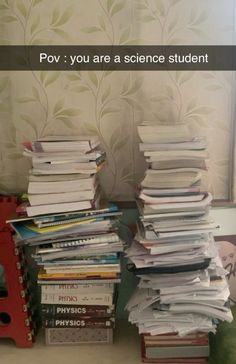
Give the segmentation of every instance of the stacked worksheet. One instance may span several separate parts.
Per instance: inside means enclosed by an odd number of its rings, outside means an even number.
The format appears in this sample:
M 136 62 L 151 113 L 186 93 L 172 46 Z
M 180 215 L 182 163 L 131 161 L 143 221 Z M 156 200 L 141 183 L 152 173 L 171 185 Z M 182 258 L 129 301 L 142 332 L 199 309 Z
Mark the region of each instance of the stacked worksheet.
M 193 137 L 185 124 L 167 125 L 153 125 L 149 123 L 144 123 L 137 128 L 141 139 L 140 150 L 144 152 L 148 166 L 139 190 L 137 203 L 140 214 L 140 218 L 137 226 L 138 231 L 134 241 L 126 252 L 129 259 L 128 269 L 136 274 L 139 278 L 139 285 L 126 306 L 129 312 L 129 321 L 136 324 L 142 337 L 142 346 L 143 360 L 160 363 L 204 363 L 209 353 L 207 332 L 215 332 L 217 323 L 221 320 L 232 321 L 232 315 L 227 303 L 229 292 L 227 282 L 225 277 L 227 273 L 223 268 L 214 241 L 213 232 L 217 227 L 209 214 L 212 198 L 211 194 L 201 189 L 202 174 L 206 172 L 208 165 L 208 153 L 206 149 L 206 142 L 203 137 Z
M 18 234 L 18 244 L 23 242 L 34 248 L 33 257 L 38 266 L 38 282 L 41 288 L 41 303 L 42 321 L 46 336 L 46 343 L 51 345 L 58 344 L 106 343 L 112 342 L 113 330 L 115 323 L 115 307 L 117 295 L 116 284 L 120 282 L 120 255 L 124 246 L 117 233 L 117 223 L 121 214 L 116 206 L 112 204 L 100 204 L 100 189 L 96 174 L 103 164 L 105 156 L 101 151 L 94 149 L 98 143 L 97 138 L 91 137 L 50 137 L 35 142 L 25 143 L 25 155 L 32 157 L 32 170 L 29 177 L 28 196 L 30 205 L 26 207 L 27 215 L 11 219 L 12 226 Z

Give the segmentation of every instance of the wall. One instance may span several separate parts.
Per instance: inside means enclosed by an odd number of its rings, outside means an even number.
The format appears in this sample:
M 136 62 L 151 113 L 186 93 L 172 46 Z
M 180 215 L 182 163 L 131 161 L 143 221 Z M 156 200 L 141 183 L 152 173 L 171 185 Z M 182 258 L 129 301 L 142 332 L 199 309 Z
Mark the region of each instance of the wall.
M 0 72 L 0 193 L 13 193 L 25 191 L 27 187 L 27 177 L 31 162 L 22 156 L 21 144 L 24 140 L 35 139 L 43 135 L 56 134 L 76 134 L 92 132 L 97 133 L 107 154 L 108 163 L 101 174 L 101 181 L 107 197 L 114 200 L 133 200 L 136 185 L 142 178 L 145 167 L 143 156 L 139 152 L 136 128 L 144 119 L 159 122 L 188 123 L 193 131 L 207 136 L 211 160 L 211 172 L 209 176 L 209 187 L 216 198 L 228 198 L 231 151 L 231 133 L 233 117 L 233 74 L 229 72 L 58 72 L 30 72 Z M 82 44 L 124 44 L 232 44 L 234 37 L 234 0 L 207 0 L 98 0 L 56 0 L 1 0 L 0 44 Z

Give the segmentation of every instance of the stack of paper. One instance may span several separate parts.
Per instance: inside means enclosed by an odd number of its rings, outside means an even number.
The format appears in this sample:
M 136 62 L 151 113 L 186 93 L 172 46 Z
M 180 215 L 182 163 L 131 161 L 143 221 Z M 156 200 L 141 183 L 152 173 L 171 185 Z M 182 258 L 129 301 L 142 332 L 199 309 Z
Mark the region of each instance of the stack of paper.
M 146 122 L 138 128 L 139 135 L 142 141 L 140 148 L 143 152 L 149 165 L 140 187 L 137 203 L 140 214 L 140 218 L 137 227 L 137 234 L 130 247 L 126 250 L 126 254 L 129 259 L 128 269 L 136 274 L 139 279 L 138 287 L 126 306 L 129 313 L 129 322 L 136 324 L 142 337 L 142 353 L 144 361 L 162 363 L 166 360 L 170 363 L 178 361 L 189 363 L 197 359 L 204 363 L 209 352 L 207 336 L 207 332 L 215 332 L 218 320 L 232 321 L 232 312 L 227 304 L 229 293 L 227 282 L 225 277 L 227 273 L 222 266 L 214 240 L 213 233 L 217 227 L 209 214 L 212 198 L 210 193 L 201 190 L 201 182 L 202 174 L 207 168 L 207 161 L 208 155 L 204 138 L 200 137 L 193 137 L 185 125 L 153 125 Z M 204 345 L 199 341 L 185 343 L 184 338 L 188 339 L 191 335 L 204 338 Z M 178 340 L 173 346 L 173 338 Z M 165 339 L 165 344 L 160 340 Z
M 112 204 L 99 205 L 89 200 L 99 200 L 99 186 L 95 175 L 100 164 L 104 159 L 104 154 L 90 150 L 97 145 L 96 138 L 66 138 L 50 138 L 30 144 L 33 151 L 29 151 L 29 142 L 24 153 L 33 157 L 33 167 L 28 189 L 31 206 L 27 208 L 27 216 L 18 216 L 9 220 L 13 228 L 17 233 L 17 244 L 27 244 L 34 248 L 33 257 L 38 266 L 38 282 L 41 287 L 41 302 L 42 322 L 45 329 L 46 342 L 51 345 L 55 344 L 59 338 L 60 344 L 112 342 L 117 294 L 117 285 L 120 281 L 120 254 L 123 250 L 123 244 L 117 233 L 117 223 L 121 214 L 116 206 Z

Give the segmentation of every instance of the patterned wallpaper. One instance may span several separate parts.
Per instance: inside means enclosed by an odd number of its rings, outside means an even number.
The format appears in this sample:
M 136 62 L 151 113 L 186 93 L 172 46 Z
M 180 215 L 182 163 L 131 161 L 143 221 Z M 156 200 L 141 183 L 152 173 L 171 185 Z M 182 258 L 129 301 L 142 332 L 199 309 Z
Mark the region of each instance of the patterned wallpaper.
M 22 157 L 21 141 L 28 140 L 51 134 L 75 134 L 93 132 L 98 134 L 108 157 L 108 163 L 100 175 L 104 191 L 109 199 L 122 200 L 133 200 L 136 185 L 142 178 L 145 167 L 144 159 L 138 149 L 138 139 L 136 126 L 145 120 L 179 123 L 185 121 L 195 133 L 207 135 L 211 158 L 211 166 L 209 184 L 215 198 L 228 198 L 233 110 L 232 98 L 233 82 L 233 72 L 117 72 L 113 71 L 97 72 L 39 72 L 30 71 L 26 72 L 0 72 L 0 192 L 7 193 L 26 191 L 28 170 L 31 162 Z M 183 44 L 232 44 L 234 40 L 234 0 L 228 0 L 127 0 L 0 0 L 0 44 L 62 44 L 80 45 L 119 44 L 125 45 L 134 44 L 152 45 Z

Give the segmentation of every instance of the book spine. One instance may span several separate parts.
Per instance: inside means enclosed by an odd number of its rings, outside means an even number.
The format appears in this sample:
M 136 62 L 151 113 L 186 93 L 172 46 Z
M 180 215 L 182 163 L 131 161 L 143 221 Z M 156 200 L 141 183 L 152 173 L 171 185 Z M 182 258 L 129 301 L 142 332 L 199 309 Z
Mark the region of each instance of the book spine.
M 46 345 L 72 345 L 87 344 L 91 343 L 96 344 L 96 343 L 103 344 L 113 343 L 113 330 L 109 328 L 102 329 L 76 328 L 56 328 L 58 329 L 50 328 L 46 328 L 45 333 Z
M 56 315 L 61 317 L 61 318 L 71 316 L 75 317 L 82 316 L 105 317 L 110 316 L 115 313 L 114 312 L 114 306 L 109 306 L 103 305 L 105 306 L 89 305 L 66 305 L 46 304 L 42 304 L 41 307 L 41 311 L 43 316 L 51 316 Z
M 209 355 L 209 346 L 207 345 L 205 346 L 196 346 L 184 347 L 186 346 L 178 347 L 145 347 L 146 357 L 150 359 L 158 359 L 183 358 L 195 358 L 208 357 Z
M 114 328 L 115 320 L 114 318 L 94 318 L 92 317 L 88 318 L 80 317 L 76 319 L 68 318 L 69 319 L 52 318 L 44 318 L 42 324 L 44 328 L 73 328 L 77 327 L 81 328 L 98 329 Z
M 82 318 L 72 319 L 67 319 L 51 318 L 47 318 L 43 319 L 43 323 L 42 323 L 44 328 L 97 328 L 113 328 L 114 326 L 114 319 L 112 318 L 109 319 L 105 318 L 84 318 L 80 317 Z
M 118 273 L 108 272 L 97 272 L 91 273 L 93 272 L 89 273 L 40 273 L 38 275 L 38 279 L 41 280 L 64 280 L 66 283 L 66 280 L 80 280 L 78 279 L 89 281 L 87 280 L 93 279 L 91 280 L 104 279 L 115 279 L 120 278 L 119 274 Z
M 92 290 L 91 294 L 92 293 L 96 292 L 97 293 L 112 293 L 114 290 L 114 284 L 104 284 L 100 283 L 102 284 L 93 284 L 95 285 L 87 284 L 80 284 L 82 285 L 76 284 L 70 284 L 50 285 L 42 285 L 41 288 L 41 293 L 44 294 L 68 294 L 66 293 L 75 294 L 84 294 L 88 293 Z
M 49 304 L 60 304 L 62 303 L 66 305 L 67 304 L 75 304 L 79 305 L 83 304 L 90 305 L 108 305 L 106 306 L 112 305 L 113 299 L 113 294 L 80 294 L 82 295 L 74 294 L 60 294 L 55 293 L 51 294 L 44 293 L 42 294 L 41 295 L 41 303 L 44 304 L 48 303 Z

